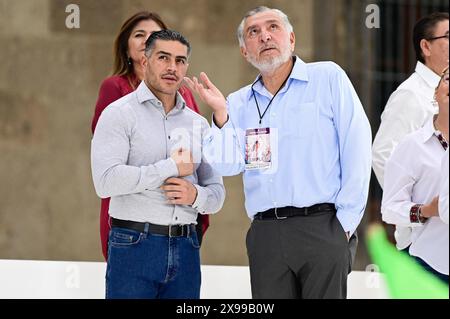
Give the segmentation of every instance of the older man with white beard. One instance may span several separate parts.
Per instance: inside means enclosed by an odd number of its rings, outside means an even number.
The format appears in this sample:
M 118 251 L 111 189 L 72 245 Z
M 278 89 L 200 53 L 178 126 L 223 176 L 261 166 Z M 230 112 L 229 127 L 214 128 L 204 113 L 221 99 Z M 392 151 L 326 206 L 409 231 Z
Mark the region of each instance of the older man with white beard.
M 212 132 L 204 141 L 204 151 L 209 163 L 224 177 L 243 173 L 247 214 L 253 222 L 246 238 L 251 277 L 252 294 L 254 298 L 346 298 L 347 279 L 356 250 L 357 240 L 356 231 L 365 210 L 371 170 L 371 129 L 362 105 L 351 83 L 343 70 L 333 62 L 306 63 L 293 54 L 295 45 L 295 34 L 287 16 L 280 10 L 259 7 L 247 13 L 238 29 L 238 35 L 242 55 L 261 73 L 254 82 L 225 98 L 203 72 L 199 78 L 185 80 L 214 111 Z M 264 159 L 250 156 L 250 151 L 257 142 L 263 147 Z

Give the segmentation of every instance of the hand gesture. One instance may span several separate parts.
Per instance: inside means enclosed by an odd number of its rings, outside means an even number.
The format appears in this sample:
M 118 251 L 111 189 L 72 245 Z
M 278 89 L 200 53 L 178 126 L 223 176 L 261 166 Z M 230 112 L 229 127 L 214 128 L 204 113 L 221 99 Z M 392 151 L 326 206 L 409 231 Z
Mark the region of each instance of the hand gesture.
M 197 92 L 203 102 L 210 106 L 214 113 L 214 117 L 217 126 L 222 127 L 226 123 L 228 119 L 228 115 L 226 105 L 226 100 L 222 93 L 217 88 L 209 79 L 207 75 L 203 71 L 200 75 L 200 78 L 203 83 L 200 83 L 198 79 L 194 76 L 192 80 L 186 76 L 184 79 L 185 82 L 191 90 Z

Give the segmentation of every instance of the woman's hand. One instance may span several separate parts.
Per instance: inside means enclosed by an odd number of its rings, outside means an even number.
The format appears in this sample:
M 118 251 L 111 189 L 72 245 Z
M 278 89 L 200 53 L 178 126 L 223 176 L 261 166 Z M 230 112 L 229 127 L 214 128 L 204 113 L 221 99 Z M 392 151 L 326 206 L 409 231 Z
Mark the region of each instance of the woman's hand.
M 421 207 L 421 215 L 426 218 L 437 217 L 439 216 L 438 204 L 439 202 L 439 197 L 435 197 L 430 203 Z

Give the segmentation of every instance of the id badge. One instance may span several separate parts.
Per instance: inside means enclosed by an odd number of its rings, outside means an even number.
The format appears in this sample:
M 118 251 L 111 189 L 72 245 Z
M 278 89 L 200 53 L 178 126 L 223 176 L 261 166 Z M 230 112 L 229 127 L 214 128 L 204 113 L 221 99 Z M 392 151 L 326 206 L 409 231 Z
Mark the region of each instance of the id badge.
M 272 157 L 270 143 L 270 128 L 259 128 L 257 129 L 250 129 L 246 130 L 245 162 L 246 170 L 254 170 L 269 169 L 272 164 Z

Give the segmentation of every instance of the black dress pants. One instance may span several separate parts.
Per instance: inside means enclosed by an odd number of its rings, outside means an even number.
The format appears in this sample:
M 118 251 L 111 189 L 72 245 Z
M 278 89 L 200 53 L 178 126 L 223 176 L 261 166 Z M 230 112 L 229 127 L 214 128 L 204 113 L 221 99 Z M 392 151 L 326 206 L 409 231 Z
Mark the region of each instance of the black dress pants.
M 281 220 L 254 220 L 248 232 L 246 242 L 250 268 L 252 295 L 254 299 L 345 299 L 347 294 L 347 278 L 356 253 L 357 239 L 356 233 L 348 240 L 344 231 L 334 212 L 317 212 L 313 215 L 293 217 Z

